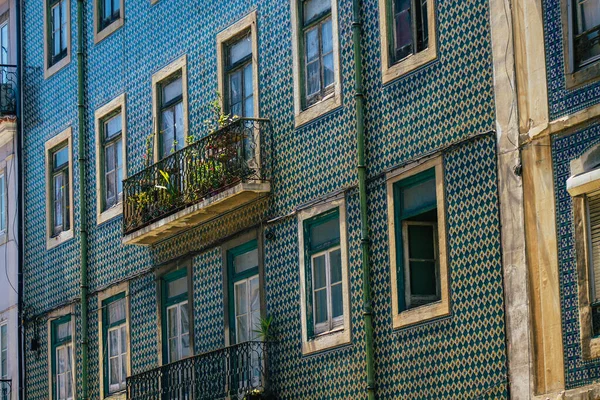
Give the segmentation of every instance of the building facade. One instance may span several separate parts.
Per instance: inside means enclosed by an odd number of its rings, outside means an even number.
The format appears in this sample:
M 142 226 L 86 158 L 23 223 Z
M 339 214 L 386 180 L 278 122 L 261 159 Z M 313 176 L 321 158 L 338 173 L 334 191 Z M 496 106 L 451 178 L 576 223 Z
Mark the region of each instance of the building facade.
M 497 127 L 503 115 L 495 97 L 499 57 L 492 44 L 496 2 L 476 0 L 415 2 L 327 0 L 189 2 L 180 0 L 23 1 L 25 249 L 24 261 L 27 398 L 36 399 L 108 398 L 249 398 L 257 389 L 284 399 L 339 398 L 507 398 L 508 384 L 500 191 L 502 180 Z

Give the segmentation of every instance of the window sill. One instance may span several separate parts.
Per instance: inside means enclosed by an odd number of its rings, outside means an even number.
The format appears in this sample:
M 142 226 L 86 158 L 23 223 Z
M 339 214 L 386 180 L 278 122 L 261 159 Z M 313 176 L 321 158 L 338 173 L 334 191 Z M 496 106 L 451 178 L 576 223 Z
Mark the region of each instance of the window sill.
M 44 78 L 47 79 L 49 78 L 60 70 L 64 67 L 70 63 L 70 52 L 68 52 L 66 56 L 62 59 L 50 67 L 46 68 L 44 72 Z
M 119 18 L 98 32 L 95 31 L 94 36 L 94 44 L 97 44 L 113 33 L 124 25 L 124 19 L 122 15 Z
M 450 313 L 449 303 L 447 299 L 443 299 L 434 303 L 428 304 L 404 311 L 393 317 L 393 325 L 394 329 L 404 328 L 435 319 L 449 315 Z
M 569 89 L 574 89 L 587 84 L 591 83 L 599 78 L 600 78 L 600 59 L 588 65 L 577 71 L 571 73 L 567 73 L 565 78 L 566 88 Z
M 299 112 L 295 116 L 295 127 L 297 128 L 315 119 L 320 116 L 332 111 L 342 105 L 341 94 L 335 92 L 328 95 L 322 100 Z
M 97 215 L 97 225 L 103 224 L 104 223 L 120 215 L 122 215 L 123 211 L 123 204 L 124 203 L 120 202 L 114 206 L 102 212 Z
M 386 84 L 405 75 L 430 62 L 435 60 L 437 56 L 436 55 L 435 40 L 432 45 L 426 49 L 418 53 L 411 55 L 404 59 L 388 67 L 385 63 L 382 63 L 382 76 L 383 84 Z
M 47 238 L 47 250 L 54 248 L 71 239 L 74 237 L 73 229 L 69 229 L 71 230 L 61 232 L 58 236 L 54 237 L 51 237 Z
M 126 389 L 123 389 L 123 390 L 108 394 L 104 399 L 109 400 L 125 400 L 126 398 Z
M 351 341 L 350 328 L 345 326 L 334 329 L 334 330 L 322 333 L 302 343 L 302 354 L 307 355 L 319 352 L 325 350 L 349 344 Z

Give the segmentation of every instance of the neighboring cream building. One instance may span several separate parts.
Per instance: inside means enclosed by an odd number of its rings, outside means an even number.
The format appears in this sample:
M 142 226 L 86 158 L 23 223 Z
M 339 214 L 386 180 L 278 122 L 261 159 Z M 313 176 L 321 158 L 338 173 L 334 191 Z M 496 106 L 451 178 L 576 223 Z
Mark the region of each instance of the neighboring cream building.
M 18 244 L 18 208 L 17 204 L 18 170 L 17 144 L 18 136 L 16 112 L 18 93 L 18 83 L 16 49 L 16 13 L 14 0 L 0 1 L 0 400 L 18 399 L 19 366 L 18 337 Z

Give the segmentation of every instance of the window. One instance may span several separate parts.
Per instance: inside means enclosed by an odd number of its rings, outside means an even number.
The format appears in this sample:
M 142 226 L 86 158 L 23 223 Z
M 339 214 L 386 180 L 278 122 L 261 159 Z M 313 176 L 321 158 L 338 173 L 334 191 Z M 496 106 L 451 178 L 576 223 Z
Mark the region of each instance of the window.
M 227 61 L 226 65 L 227 77 L 227 107 L 226 112 L 230 114 L 242 117 L 254 117 L 254 102 L 253 97 L 254 93 L 252 59 L 252 49 L 251 34 L 248 32 L 247 34 L 227 46 Z
M 181 149 L 186 145 L 187 131 L 187 86 L 186 57 L 183 56 L 153 76 L 154 112 L 156 123 L 155 127 L 157 133 L 155 141 L 157 151 L 155 155 L 157 161 Z
M 94 0 L 94 42 L 98 43 L 121 27 L 124 23 L 124 0 Z
M 188 281 L 186 268 L 172 272 L 163 278 L 163 347 L 163 361 L 165 364 L 180 360 L 191 355 L 189 314 L 188 305 Z
M 7 201 L 6 180 L 4 174 L 0 174 L 0 233 L 6 232 L 7 228 Z
M 46 152 L 47 206 L 46 212 L 47 218 L 47 233 L 48 237 L 47 248 L 51 248 L 73 237 L 72 223 L 73 219 L 73 207 L 71 147 L 71 128 L 67 129 L 45 143 Z
M 8 341 L 7 324 L 5 323 L 0 325 L 0 379 L 9 379 L 8 372 Z M 0 389 L 4 389 L 4 387 L 0 387 Z M 4 395 L 0 398 L 4 399 Z
M 126 296 L 124 292 L 102 301 L 102 328 L 103 340 L 104 376 L 104 393 L 111 394 L 125 389 L 126 378 L 128 369 L 128 348 L 127 344 L 128 340 L 127 325 Z
M 575 64 L 576 68 L 580 68 L 599 59 L 600 59 L 600 0 L 573 0 L 574 13 L 574 38 Z
M 586 194 L 585 199 L 586 204 L 587 230 L 589 234 L 588 244 L 589 248 L 589 281 L 590 303 L 592 322 L 591 328 L 592 338 L 600 337 L 600 192 Z
M 69 63 L 70 59 L 70 0 L 44 0 L 44 6 L 46 15 L 45 22 L 45 77 L 47 78 Z
M 389 203 L 390 249 L 394 327 L 403 327 L 449 314 L 447 271 L 445 243 L 445 219 L 443 205 L 443 180 L 441 160 L 437 159 L 419 167 L 388 179 L 388 191 L 392 197 Z
M 227 251 L 227 260 L 229 281 L 230 317 L 230 335 L 232 344 L 240 343 L 251 340 L 257 340 L 258 338 L 256 331 L 260 326 L 260 319 L 261 315 L 260 306 L 260 288 L 258 270 L 258 249 L 256 240 L 251 241 Z
M 310 260 L 312 310 L 313 318 L 312 330 L 315 335 L 333 330 L 338 327 L 343 326 L 343 310 L 340 239 L 339 218 L 339 209 L 334 209 L 326 213 L 308 220 L 304 221 L 304 234 L 306 254 L 306 260 Z
M 73 384 L 74 380 L 73 369 L 72 320 L 70 314 L 58 319 L 51 321 L 51 360 L 52 382 L 52 390 L 56 400 L 72 400 L 74 396 Z
M 403 75 L 435 59 L 436 55 L 434 0 L 380 0 L 380 21 L 383 82 L 386 83 Z
M 126 129 L 125 106 L 125 94 L 122 94 L 97 110 L 95 114 L 96 138 L 96 186 L 98 203 L 97 208 L 97 224 L 102 223 L 122 213 L 123 180 L 126 175 Z
M 341 105 L 341 95 L 340 91 L 337 16 L 337 0 L 292 0 L 294 60 L 294 83 L 296 107 L 296 126 L 301 125 Z
M 223 102 L 222 106 L 226 113 L 243 117 L 251 118 L 258 115 L 258 86 L 256 81 L 258 73 L 256 52 L 257 52 L 256 12 L 253 12 L 218 34 L 217 39 L 219 93 L 223 94 Z
M 10 52 L 9 43 L 9 26 L 8 11 L 0 19 L 0 63 L 5 65 L 9 64 L 9 50 Z
M 62 232 L 70 229 L 70 206 L 68 191 L 69 193 L 69 150 L 66 142 L 51 151 L 52 166 L 51 175 L 52 228 L 52 236 L 56 237 Z
M 299 218 L 300 253 L 302 293 L 303 341 L 303 350 L 305 354 L 348 343 L 350 339 L 349 326 L 349 307 L 347 295 L 348 289 L 345 211 L 343 200 L 337 200 L 329 204 L 302 212 Z

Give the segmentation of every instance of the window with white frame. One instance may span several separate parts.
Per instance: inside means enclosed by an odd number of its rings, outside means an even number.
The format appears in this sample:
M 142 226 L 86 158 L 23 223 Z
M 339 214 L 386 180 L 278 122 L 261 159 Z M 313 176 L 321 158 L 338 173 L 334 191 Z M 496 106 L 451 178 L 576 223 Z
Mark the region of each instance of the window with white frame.
M 301 212 L 299 216 L 300 254 L 301 281 L 302 287 L 301 298 L 303 330 L 303 353 L 307 354 L 348 343 L 350 339 L 349 318 L 347 256 L 345 212 L 345 200 L 336 200 L 331 203 Z
M 403 173 L 391 172 L 388 176 L 387 188 L 388 192 L 388 217 L 390 244 L 390 254 L 393 326 L 397 328 L 401 328 L 449 315 L 450 309 L 448 282 L 448 268 L 446 258 L 446 245 L 445 216 L 442 161 L 439 157 L 407 170 Z
M 49 13 L 48 18 L 49 21 L 48 26 L 49 27 L 48 46 L 50 50 L 48 61 L 48 66 L 52 66 L 67 56 L 68 47 L 68 12 L 67 8 L 69 4 L 68 0 L 47 0 Z
M 51 363 L 53 391 L 55 400 L 72 400 L 74 397 L 73 353 L 72 330 L 72 322 L 71 315 L 67 315 L 51 322 Z
M 163 330 L 164 338 L 163 347 L 165 351 L 163 358 L 164 363 L 169 363 L 183 359 L 191 355 L 189 313 L 188 286 L 187 269 L 181 269 L 168 274 L 163 277 Z
M 185 140 L 185 133 L 183 119 L 183 92 L 182 77 L 180 73 L 176 73 L 159 83 L 160 89 L 160 102 L 159 117 L 160 121 L 159 140 L 160 145 L 159 150 L 159 160 L 182 148 L 186 145 Z
M 0 233 L 7 232 L 7 195 L 6 180 L 5 175 L 3 172 L 0 176 Z
M 251 32 L 245 32 L 242 36 L 234 39 L 226 45 L 226 64 L 225 64 L 227 88 L 226 94 L 226 113 L 237 116 L 250 118 L 254 116 L 254 99 L 253 66 L 252 41 Z
M 8 379 L 8 340 L 7 323 L 2 323 L 4 324 L 0 324 L 0 379 Z
M 110 394 L 124 390 L 125 388 L 128 367 L 127 366 L 127 324 L 126 297 L 124 292 L 103 300 L 103 335 L 105 354 L 103 355 L 105 360 L 104 367 L 104 393 Z
M 103 174 L 103 192 L 104 210 L 111 208 L 122 201 L 123 189 L 122 183 L 123 179 L 123 154 L 122 131 L 122 115 L 120 109 L 103 119 L 101 123 L 102 130 L 104 167 Z

